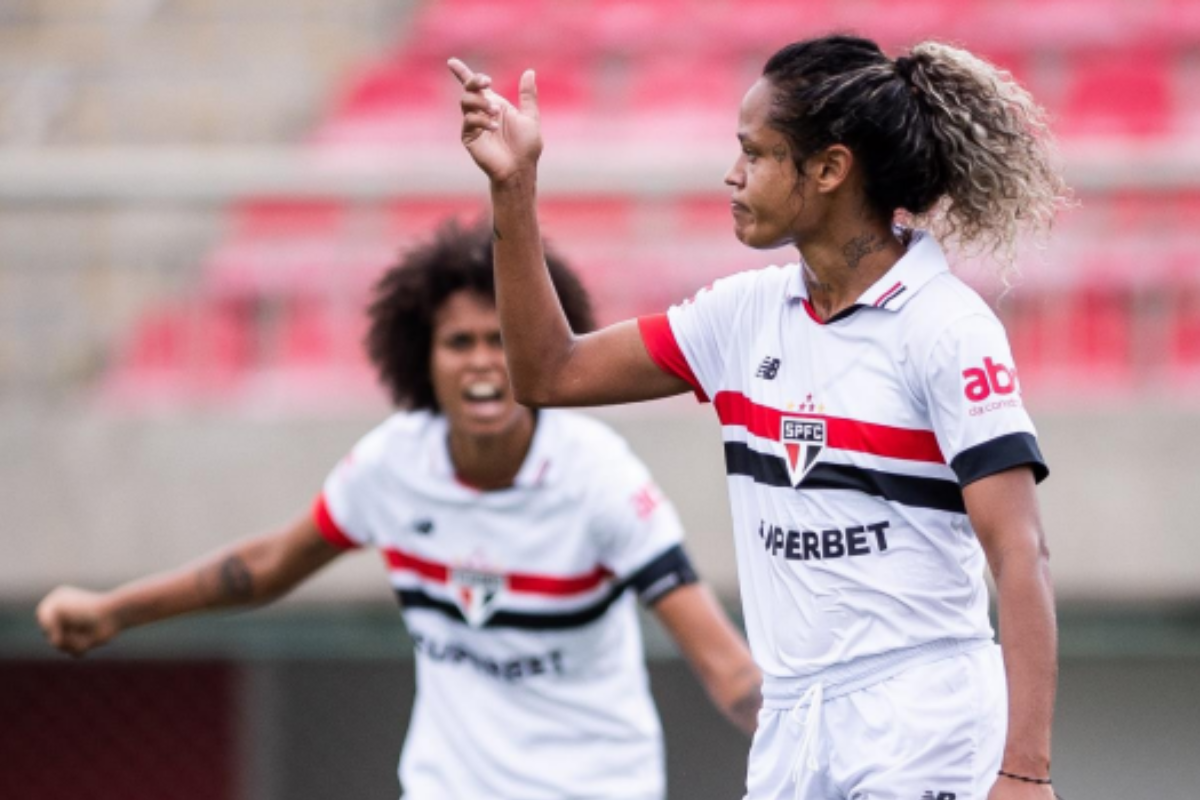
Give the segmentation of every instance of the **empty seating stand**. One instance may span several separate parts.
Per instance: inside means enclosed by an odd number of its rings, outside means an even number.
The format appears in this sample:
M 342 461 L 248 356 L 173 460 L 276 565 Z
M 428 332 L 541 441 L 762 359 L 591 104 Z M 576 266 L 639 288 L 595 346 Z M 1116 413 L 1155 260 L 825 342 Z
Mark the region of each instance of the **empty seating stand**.
M 733 159 L 737 103 L 771 50 L 787 41 L 836 29 L 860 29 L 892 50 L 928 37 L 963 43 L 1014 74 L 1049 110 L 1064 150 L 1083 145 L 1187 148 L 1200 130 L 1200 12 L 1190 0 L 914 0 L 905 4 L 881 0 L 512 0 L 440 0 L 423 4 L 392 47 L 349 72 L 307 140 L 315 154 L 355 153 L 361 146 L 403 147 L 457 156 L 458 87 L 444 65 L 452 54 L 493 75 L 499 89 L 511 95 L 523 68 L 536 68 L 548 142 L 565 143 L 602 161 L 657 147 L 676 156 L 727 144 Z M 362 312 L 374 276 L 448 215 L 473 220 L 485 214 L 486 194 L 469 196 L 422 194 L 357 205 L 261 197 L 231 209 L 229 233 L 206 259 L 195 294 L 149 311 L 121 353 L 114 376 L 153 376 L 146 385 L 171 386 L 172 380 L 204 388 L 197 397 L 239 398 L 270 375 L 277 385 L 305 387 L 297 395 L 318 395 L 321 376 L 359 376 L 334 383 L 373 394 L 361 350 Z M 1026 257 L 1019 284 L 1001 300 L 1027 392 L 1073 396 L 1085 375 L 1099 393 L 1200 383 L 1200 193 L 1150 187 L 1089 190 L 1081 209 L 1066 217 L 1049 252 Z M 605 321 L 661 309 L 722 274 L 792 257 L 791 252 L 753 253 L 732 239 L 727 198 L 715 174 L 711 192 L 545 196 L 541 205 L 546 236 L 584 272 Z

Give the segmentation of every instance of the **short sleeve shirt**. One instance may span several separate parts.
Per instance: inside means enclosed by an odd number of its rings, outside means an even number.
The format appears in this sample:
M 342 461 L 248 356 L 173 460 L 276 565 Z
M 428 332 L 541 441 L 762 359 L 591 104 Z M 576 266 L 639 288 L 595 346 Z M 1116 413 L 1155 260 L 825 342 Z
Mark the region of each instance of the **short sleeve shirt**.
M 416 651 L 417 695 L 399 772 L 408 798 L 659 798 L 664 784 L 660 728 L 648 687 L 631 586 L 652 593 L 657 567 L 679 552 L 682 530 L 677 515 L 625 442 L 597 421 L 568 411 L 541 411 L 531 449 L 511 489 L 481 492 L 457 480 L 448 454 L 446 419 L 427 413 L 399 413 L 366 436 L 331 473 L 313 511 L 325 538 L 343 547 L 375 547 L 384 558 Z
M 784 678 L 816 674 L 829 667 L 950 638 L 990 639 L 984 555 L 964 509 L 962 488 L 973 481 L 1012 467 L 1028 465 L 1040 481 L 1047 473 L 1020 391 L 1018 376 L 1002 325 L 979 296 L 950 273 L 943 253 L 930 235 L 917 231 L 905 255 L 847 311 L 822 322 L 810 306 L 799 264 L 741 273 L 718 281 L 664 314 L 639 320 L 646 348 L 661 368 L 688 381 L 701 399 L 710 399 L 721 422 L 743 602 L 750 646 L 765 675 Z

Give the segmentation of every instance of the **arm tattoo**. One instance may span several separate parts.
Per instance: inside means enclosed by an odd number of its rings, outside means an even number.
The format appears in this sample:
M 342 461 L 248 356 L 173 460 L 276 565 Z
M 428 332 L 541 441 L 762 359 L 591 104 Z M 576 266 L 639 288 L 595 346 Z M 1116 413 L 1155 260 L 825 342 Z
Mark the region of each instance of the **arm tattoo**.
M 784 144 L 778 142 L 772 149 L 772 157 L 779 163 L 783 163 L 787 156 L 788 155 L 787 148 Z
M 872 253 L 885 249 L 887 243 L 881 238 L 874 234 L 865 234 L 854 238 L 842 247 L 842 252 L 850 269 L 857 269 L 863 258 Z
M 219 599 L 237 602 L 245 602 L 253 599 L 254 589 L 252 576 L 244 561 L 238 555 L 231 555 L 218 566 L 218 585 Z
M 501 241 L 503 237 L 502 236 L 497 226 L 493 225 L 493 241 Z

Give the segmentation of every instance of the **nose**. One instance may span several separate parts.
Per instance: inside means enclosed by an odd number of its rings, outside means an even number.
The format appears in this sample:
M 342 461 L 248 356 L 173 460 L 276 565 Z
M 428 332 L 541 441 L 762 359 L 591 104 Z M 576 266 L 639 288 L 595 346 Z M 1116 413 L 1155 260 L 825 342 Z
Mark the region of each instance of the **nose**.
M 480 370 L 488 370 L 504 363 L 504 357 L 502 349 L 492 346 L 488 341 L 478 341 L 470 350 L 468 354 L 468 366 L 473 369 Z
M 744 177 L 743 160 L 740 155 L 731 166 L 724 176 L 724 183 L 729 186 L 735 188 L 743 188 L 744 184 Z

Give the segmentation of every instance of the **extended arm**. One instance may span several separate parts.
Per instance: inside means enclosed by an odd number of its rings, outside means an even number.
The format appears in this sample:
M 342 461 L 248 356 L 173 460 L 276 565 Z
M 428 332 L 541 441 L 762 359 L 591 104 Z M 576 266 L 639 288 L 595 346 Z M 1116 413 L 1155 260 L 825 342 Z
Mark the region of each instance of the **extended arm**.
M 677 644 L 714 703 L 731 722 L 748 734 L 753 734 L 757 724 L 757 716 L 761 703 L 761 674 L 751 657 L 745 642 L 733 626 L 710 591 L 702 584 L 695 583 L 673 590 L 652 607 L 657 616 Z
M 1009 692 L 1009 719 L 1007 740 L 1001 768 L 1005 772 L 1040 779 L 1049 777 L 1051 756 L 1050 742 L 1057 674 L 1057 636 L 1048 552 L 1040 522 L 1032 472 L 1021 466 L 970 483 L 963 492 L 969 516 L 985 550 L 998 592 L 999 625 Z M 1051 788 L 1000 777 L 990 798 L 1052 799 Z
M 178 569 L 137 580 L 101 594 L 65 585 L 49 593 L 37 607 L 37 620 L 53 646 L 76 657 L 110 640 L 123 630 L 201 610 L 264 604 L 280 597 L 345 551 L 327 543 L 308 514 L 285 530 L 246 539 Z
M 588 335 L 575 336 L 568 324 L 546 269 L 536 208 L 537 163 L 542 147 L 536 89 L 532 70 L 521 76 L 519 109 L 493 91 L 489 76 L 472 72 L 464 63 L 452 58 L 450 68 L 463 85 L 462 106 L 463 116 L 462 141 L 490 181 L 495 236 L 494 255 L 497 283 L 497 299 L 511 379 L 517 399 L 528 406 L 603 405 L 658 398 L 686 392 L 690 387 L 682 380 L 659 369 L 648 355 L 635 322 L 627 321 Z

